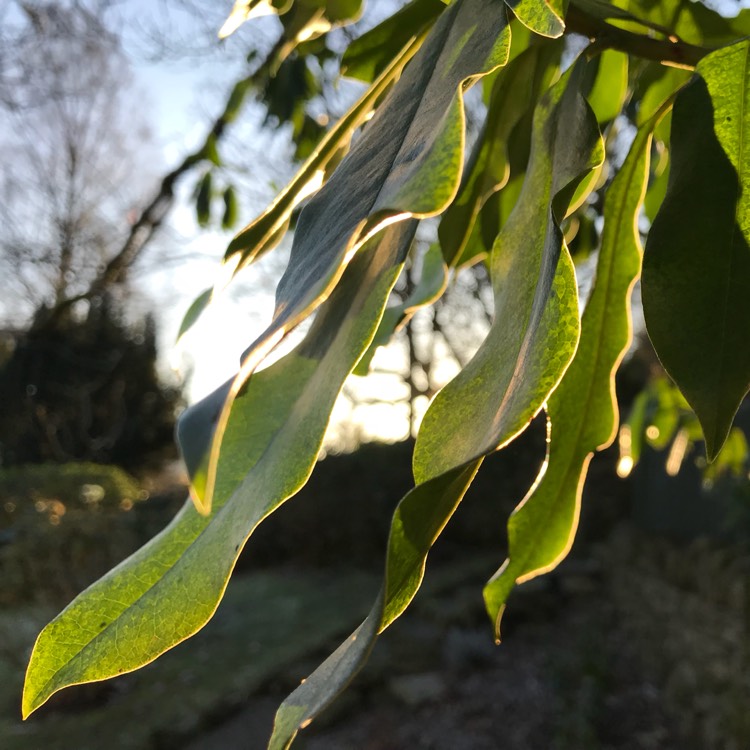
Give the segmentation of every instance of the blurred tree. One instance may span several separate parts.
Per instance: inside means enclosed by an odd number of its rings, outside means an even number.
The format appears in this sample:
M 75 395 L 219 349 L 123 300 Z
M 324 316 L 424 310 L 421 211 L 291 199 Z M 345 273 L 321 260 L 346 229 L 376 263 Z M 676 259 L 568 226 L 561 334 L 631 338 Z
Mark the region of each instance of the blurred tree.
M 133 464 L 147 451 L 170 442 L 179 392 L 161 385 L 156 372 L 155 328 L 151 316 L 128 321 L 129 290 L 124 274 L 103 276 L 122 255 L 139 217 L 135 208 L 148 187 L 151 155 L 145 118 L 135 99 L 128 64 L 117 37 L 108 31 L 93 8 L 80 4 L 22 3 L 5 9 L 0 94 L 4 170 L 0 179 L 0 284 L 5 322 L 14 325 L 10 350 L 0 370 L 0 435 L 0 463 L 9 464 L 31 461 L 85 459 Z

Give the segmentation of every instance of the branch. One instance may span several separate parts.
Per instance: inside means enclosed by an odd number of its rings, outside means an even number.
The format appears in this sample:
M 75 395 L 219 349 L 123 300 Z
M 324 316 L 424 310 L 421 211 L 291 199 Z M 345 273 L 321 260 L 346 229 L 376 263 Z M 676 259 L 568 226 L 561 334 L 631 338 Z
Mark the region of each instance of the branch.
M 673 37 L 659 39 L 621 29 L 611 25 L 602 19 L 588 13 L 576 5 L 570 4 L 566 19 L 566 32 L 581 34 L 605 47 L 621 51 L 634 56 L 658 62 L 675 67 L 693 69 L 699 61 L 713 50 L 693 45 Z
M 253 87 L 261 86 L 277 65 L 284 40 L 283 35 L 259 67 L 254 72 L 238 81 L 233 87 L 220 114 L 214 121 L 202 144 L 194 151 L 186 156 L 181 163 L 163 177 L 156 192 L 131 228 L 125 241 L 85 292 L 63 300 L 44 313 L 37 316 L 33 325 L 34 330 L 54 325 L 67 310 L 76 302 L 102 295 L 108 288 L 122 281 L 125 275 L 157 232 L 173 205 L 175 197 L 175 187 L 180 178 L 198 164 L 206 160 L 211 143 L 217 143 L 224 134 L 228 126 L 235 118 L 246 93 Z

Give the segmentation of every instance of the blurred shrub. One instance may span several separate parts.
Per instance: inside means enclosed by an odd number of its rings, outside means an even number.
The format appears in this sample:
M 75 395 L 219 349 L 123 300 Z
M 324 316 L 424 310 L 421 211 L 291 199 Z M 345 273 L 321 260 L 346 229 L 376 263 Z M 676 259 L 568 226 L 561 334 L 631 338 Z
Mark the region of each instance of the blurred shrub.
M 0 604 L 6 605 L 21 601 L 66 601 L 134 550 L 142 540 L 139 524 L 132 511 L 146 496 L 134 479 L 118 467 L 85 463 L 28 465 L 0 471 Z
M 42 307 L 28 331 L 17 335 L 4 359 L 0 359 L 0 466 L 49 462 L 90 461 L 136 468 L 155 451 L 171 446 L 176 412 L 181 403 L 180 390 L 160 383 L 156 367 L 156 333 L 153 319 L 147 315 L 138 323 L 129 322 L 120 303 L 106 295 L 91 302 L 83 313 L 68 309 L 64 315 Z

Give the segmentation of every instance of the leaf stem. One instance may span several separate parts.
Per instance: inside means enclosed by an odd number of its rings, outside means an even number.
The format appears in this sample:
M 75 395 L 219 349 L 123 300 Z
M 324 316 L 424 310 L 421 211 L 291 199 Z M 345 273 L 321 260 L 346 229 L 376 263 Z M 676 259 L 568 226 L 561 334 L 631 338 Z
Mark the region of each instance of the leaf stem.
M 571 3 L 566 17 L 566 33 L 578 33 L 603 46 L 642 58 L 659 62 L 665 65 L 693 70 L 700 60 L 714 50 L 687 43 L 675 37 L 660 39 L 629 31 L 613 26 L 602 19 L 594 16 L 577 6 Z

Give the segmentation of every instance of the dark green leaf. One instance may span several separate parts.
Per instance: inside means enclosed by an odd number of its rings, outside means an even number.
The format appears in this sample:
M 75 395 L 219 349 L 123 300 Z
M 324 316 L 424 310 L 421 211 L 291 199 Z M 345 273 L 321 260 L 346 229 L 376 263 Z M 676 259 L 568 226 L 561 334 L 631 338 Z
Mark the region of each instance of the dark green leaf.
M 211 217 L 212 181 L 212 176 L 211 172 L 206 172 L 200 182 L 198 188 L 196 199 L 196 216 L 199 226 L 206 227 L 210 223 Z
M 747 333 L 750 328 L 750 254 L 747 216 L 750 209 L 750 172 L 744 159 L 750 127 L 746 104 L 749 81 L 747 74 L 748 41 L 709 54 L 698 66 L 700 75 L 677 96 L 672 119 L 670 180 L 666 196 L 649 234 L 643 268 L 643 300 L 647 329 L 660 359 L 696 413 L 703 427 L 709 461 L 717 455 L 729 432 L 736 409 L 750 387 L 750 349 L 747 345 Z
M 213 287 L 209 287 L 202 292 L 190 305 L 181 323 L 177 337 L 178 341 L 195 323 L 211 301 L 213 293 Z
M 380 24 L 353 41 L 344 54 L 341 63 L 341 74 L 370 83 L 383 71 L 402 48 L 408 45 L 413 38 L 417 37 L 436 20 L 446 6 L 441 0 L 414 0 Z
M 229 185 L 226 189 L 223 196 L 224 204 L 224 212 L 222 220 L 222 228 L 226 230 L 230 229 L 236 224 L 237 220 L 238 209 L 236 193 L 233 187 Z

